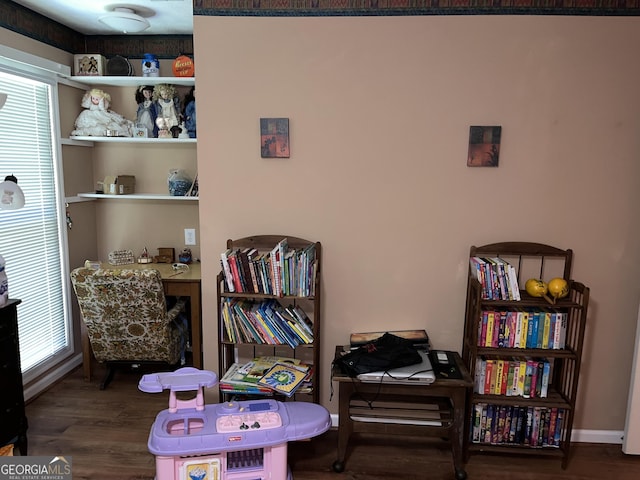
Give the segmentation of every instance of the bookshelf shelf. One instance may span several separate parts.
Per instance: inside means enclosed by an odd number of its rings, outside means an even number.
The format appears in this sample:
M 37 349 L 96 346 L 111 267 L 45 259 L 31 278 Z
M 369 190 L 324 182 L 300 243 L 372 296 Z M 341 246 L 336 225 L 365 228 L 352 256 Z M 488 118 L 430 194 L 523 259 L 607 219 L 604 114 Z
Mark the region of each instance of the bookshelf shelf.
M 589 298 L 589 287 L 571 279 L 572 251 L 536 243 L 522 242 L 505 242 L 470 248 L 470 259 L 476 257 L 487 260 L 489 264 L 505 261 L 512 265 L 517 276 L 518 285 L 523 285 L 528 278 L 541 278 L 547 281 L 554 277 L 563 277 L 569 283 L 569 295 L 553 304 L 542 298 L 535 298 L 520 290 L 521 300 L 489 300 L 474 268 L 470 269 L 467 292 L 463 349 L 463 360 L 476 382 L 467 406 L 467 431 L 464 448 L 466 458 L 472 453 L 484 453 L 545 455 L 562 458 L 562 469 L 568 465 Z M 531 395 L 519 384 L 518 377 L 521 371 L 526 372 L 521 382 L 530 381 Z M 537 364 L 539 371 L 544 362 L 549 364 L 547 376 L 533 374 Z M 541 327 L 545 322 L 550 326 L 546 333 Z M 557 328 L 560 335 L 553 338 L 552 332 Z M 494 316 L 493 328 L 488 318 Z M 543 383 L 546 391 L 541 393 Z
M 172 196 L 167 194 L 145 193 L 138 193 L 122 195 L 110 194 L 84 193 L 78 193 L 76 197 L 84 199 L 93 199 L 138 200 L 170 201 L 189 202 L 195 202 L 199 200 L 199 197 L 195 196 Z
M 290 399 L 320 403 L 320 366 L 321 284 L 321 243 L 284 235 L 260 235 L 227 241 L 226 259 L 238 258 L 237 268 L 243 273 L 241 262 L 245 262 L 247 275 L 240 274 L 246 281 L 241 289 L 230 290 L 224 268 L 217 276 L 218 323 L 219 353 L 219 370 L 221 378 L 237 362 L 247 362 L 259 356 L 290 357 L 298 359 L 312 367 L 313 373 L 310 389 L 303 392 L 298 391 Z M 261 308 L 267 305 L 274 310 L 292 308 L 299 309 L 301 315 L 306 317 L 310 332 L 311 341 L 307 342 L 289 333 L 289 344 L 282 340 L 269 341 L 261 340 L 254 335 L 244 338 L 237 330 L 243 327 L 238 324 L 241 314 L 236 314 L 237 310 L 230 314 L 230 305 L 236 306 L 243 311 L 252 307 Z M 295 294 L 278 294 L 262 293 L 271 287 L 265 287 L 251 277 L 249 272 L 256 274 L 257 262 L 251 267 L 246 262 L 262 257 L 267 266 L 267 260 L 271 262 L 274 248 L 285 238 L 288 250 L 298 253 L 312 252 L 311 261 L 307 263 L 295 263 L 306 267 L 299 269 L 308 273 L 294 276 L 298 279 L 306 275 L 307 281 L 301 281 Z M 232 400 L 234 395 L 220 389 L 220 399 Z
M 125 137 L 88 136 L 74 136 L 67 139 L 62 139 L 64 144 L 82 146 L 93 146 L 93 143 L 134 144 L 154 144 L 159 145 L 174 144 L 193 144 L 197 143 L 197 138 L 191 138 L 186 139 L 176 138 L 169 138 L 165 139 L 151 138 Z
M 195 85 L 195 77 L 152 77 L 130 76 L 69 76 L 69 80 L 77 84 L 92 85 L 103 85 L 121 87 L 129 87 L 133 86 L 137 87 L 141 85 L 155 85 L 165 83 L 183 86 L 191 86 Z
M 159 156 L 144 154 L 159 147 L 166 151 L 171 150 L 181 158 L 192 158 L 195 165 L 197 138 L 159 138 L 88 136 L 70 136 L 60 138 L 61 145 L 68 147 L 96 147 L 101 149 L 107 159 L 117 158 L 123 148 L 132 151 L 140 152 L 140 162 L 147 165 L 149 169 L 156 168 L 152 165 L 156 158 L 163 159 L 165 154 Z M 171 84 L 180 87 L 190 87 L 195 85 L 195 77 L 150 77 L 128 76 L 66 76 L 62 83 L 74 88 L 83 90 L 93 86 L 108 86 L 121 90 L 134 92 L 136 87 L 143 85 Z M 169 201 L 198 201 L 197 197 L 175 197 L 162 193 L 141 193 L 126 196 L 132 200 Z M 93 193 L 73 192 L 74 197 L 94 199 L 116 199 L 121 200 L 123 196 L 98 195 Z M 97 179 L 93 178 L 90 183 L 95 185 Z M 85 158 L 92 159 L 90 154 Z

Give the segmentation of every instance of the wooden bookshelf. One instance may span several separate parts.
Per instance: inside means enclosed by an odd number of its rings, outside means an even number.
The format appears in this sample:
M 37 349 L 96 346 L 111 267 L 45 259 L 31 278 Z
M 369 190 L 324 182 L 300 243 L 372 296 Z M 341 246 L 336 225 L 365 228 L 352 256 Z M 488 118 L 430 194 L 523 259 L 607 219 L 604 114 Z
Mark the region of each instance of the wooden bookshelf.
M 465 436 L 465 456 L 475 453 L 523 454 L 557 457 L 562 460 L 562 467 L 566 468 L 569 457 L 578 386 L 589 297 L 589 287 L 571 279 L 572 251 L 537 243 L 521 242 L 505 242 L 470 248 L 470 257 L 500 258 L 510 263 L 515 270 L 519 287 L 523 286 L 528 278 L 540 278 L 547 281 L 556 276 L 566 279 L 570 288 L 568 296 L 552 303 L 543 298 L 531 297 L 524 290 L 520 290 L 521 301 L 487 299 L 476 273 L 470 268 L 467 291 L 463 353 L 463 360 L 476 382 L 467 405 L 467 432 Z M 566 320 L 563 342 L 542 348 L 535 338 L 517 343 L 509 340 L 496 343 L 483 338 L 483 312 L 528 312 L 541 318 L 540 312 L 551 312 Z M 521 358 L 542 359 L 553 364 L 544 395 L 539 391 L 524 393 L 515 389 L 507 393 L 503 390 L 482 387 L 483 362 L 514 362 Z M 512 426 L 521 417 L 521 425 Z M 489 423 L 484 416 L 492 418 Z M 508 325 L 506 335 L 510 334 Z
M 227 241 L 226 250 L 241 258 L 253 250 L 254 256 L 243 261 L 255 261 L 254 266 L 249 268 L 244 276 L 245 282 L 240 289 L 232 280 L 233 292 L 228 282 L 229 271 L 225 276 L 225 262 L 221 261 L 223 268 L 218 275 L 217 280 L 219 353 L 219 370 L 221 378 L 235 362 L 246 362 L 260 356 L 272 356 L 296 358 L 312 367 L 313 375 L 309 391 L 297 391 L 291 399 L 320 403 L 320 377 L 321 271 L 322 252 L 320 243 L 286 235 L 260 235 Z M 261 307 L 267 304 L 272 310 L 292 308 L 296 309 L 306 316 L 311 333 L 306 339 L 300 336 L 296 340 L 289 330 L 289 341 L 285 338 L 262 338 L 257 326 L 253 327 L 249 326 L 244 333 L 229 325 L 229 321 L 240 323 L 240 318 L 230 318 L 228 306 L 233 305 L 240 317 L 245 309 L 252 306 Z M 313 251 L 313 262 L 306 267 L 308 282 L 300 282 L 306 287 L 284 289 L 280 292 L 274 290 L 273 284 L 267 285 L 251 275 L 257 272 L 259 258 L 270 261 L 274 248 L 285 238 L 288 251 L 302 252 L 309 249 Z M 220 399 L 231 400 L 234 395 L 220 390 Z M 242 325 L 236 325 L 241 331 Z

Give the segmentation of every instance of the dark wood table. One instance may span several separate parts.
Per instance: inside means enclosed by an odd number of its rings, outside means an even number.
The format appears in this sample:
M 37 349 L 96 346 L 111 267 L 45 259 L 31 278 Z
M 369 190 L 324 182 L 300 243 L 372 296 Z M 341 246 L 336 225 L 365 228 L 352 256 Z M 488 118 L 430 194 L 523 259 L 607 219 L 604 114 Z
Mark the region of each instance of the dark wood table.
M 358 432 L 407 435 L 431 435 L 450 440 L 455 476 L 459 480 L 464 480 L 467 476 L 464 467 L 463 447 L 465 430 L 465 407 L 468 394 L 473 382 L 459 355 L 454 352 L 452 356 L 461 374 L 461 379 L 439 377 L 430 385 L 404 385 L 385 383 L 366 383 L 350 377 L 342 372 L 339 367 L 333 367 L 332 380 L 338 382 L 339 408 L 338 443 L 337 458 L 333 465 L 334 472 L 344 471 L 351 434 Z M 347 347 L 337 346 L 336 357 L 343 354 Z
M 28 441 L 27 436 L 28 422 L 25 412 L 25 406 L 20 356 L 17 307 L 22 301 L 17 299 L 9 299 L 5 305 L 0 308 L 0 389 L 1 393 L 0 398 L 0 447 L 12 442 L 16 445 L 22 456 L 27 456 Z

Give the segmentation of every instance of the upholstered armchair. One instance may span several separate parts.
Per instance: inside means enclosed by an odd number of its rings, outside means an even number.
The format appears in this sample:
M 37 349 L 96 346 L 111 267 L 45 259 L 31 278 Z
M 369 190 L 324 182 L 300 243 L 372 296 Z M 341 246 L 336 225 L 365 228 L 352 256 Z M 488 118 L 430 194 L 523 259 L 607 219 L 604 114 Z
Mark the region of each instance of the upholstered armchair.
M 71 272 L 71 278 L 93 353 L 97 361 L 106 364 L 107 371 L 100 388 L 105 389 L 113 377 L 114 369 L 119 365 L 135 365 L 151 362 L 160 362 L 174 365 L 178 364 L 184 351 L 185 339 L 187 335 L 186 328 L 178 320 L 178 316 L 184 309 L 184 301 L 180 300 L 168 311 L 160 272 L 154 269 L 127 269 L 123 268 L 101 269 L 77 268 Z

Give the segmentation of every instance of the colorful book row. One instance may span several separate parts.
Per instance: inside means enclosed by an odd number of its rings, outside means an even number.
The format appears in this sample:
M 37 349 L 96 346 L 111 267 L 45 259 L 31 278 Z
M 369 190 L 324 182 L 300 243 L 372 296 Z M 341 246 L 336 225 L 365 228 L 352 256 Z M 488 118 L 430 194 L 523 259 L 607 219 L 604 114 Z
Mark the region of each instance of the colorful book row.
M 521 298 L 518 283 L 517 274 L 514 267 L 505 260 L 499 257 L 479 257 L 475 256 L 470 258 L 471 274 L 475 276 L 481 284 L 482 290 L 482 299 L 487 300 L 502 300 L 519 301 Z
M 235 363 L 231 366 L 220 380 L 219 387 L 223 393 L 230 393 L 254 395 L 271 395 L 275 392 L 280 393 L 289 397 L 299 391 L 308 391 L 311 387 L 311 378 L 314 370 L 308 365 L 304 364 L 297 359 L 280 357 L 258 357 L 244 364 Z
M 523 445 L 531 447 L 559 447 L 562 437 L 563 423 L 566 409 L 553 407 L 527 406 L 511 406 L 480 403 L 474 405 L 471 438 L 472 443 L 480 443 L 496 445 Z
M 289 345 L 292 349 L 301 344 L 312 344 L 314 340 L 313 329 L 313 324 L 304 311 L 298 305 L 291 305 L 285 308 L 275 300 L 271 299 L 256 301 L 245 299 L 223 297 L 221 301 L 221 309 L 227 340 L 234 343 L 252 343 L 278 345 Z
M 317 271 L 317 261 L 314 243 L 302 249 L 297 250 L 288 248 L 287 239 L 282 239 L 270 252 L 260 252 L 255 248 L 229 249 L 221 254 L 221 263 L 227 292 L 256 293 L 278 296 L 292 296 L 309 297 L 315 295 L 315 279 Z
M 553 359 L 514 358 L 510 359 L 488 359 L 481 357 L 476 360 L 474 391 L 479 394 L 514 396 L 520 396 L 524 398 L 547 398 L 549 383 L 552 377 Z
M 556 312 L 549 310 L 521 310 L 513 311 L 483 310 L 482 319 L 478 324 L 478 346 L 482 347 L 503 348 L 527 348 L 550 349 L 565 349 L 568 316 L 566 312 Z

